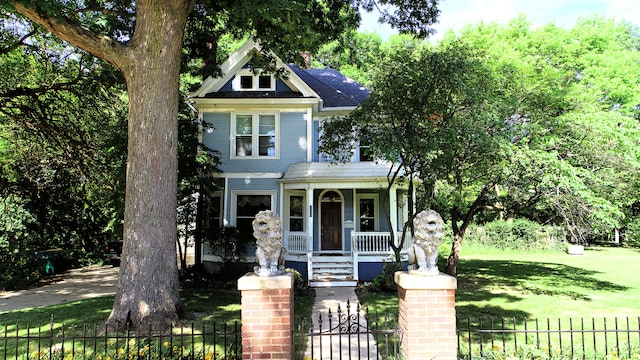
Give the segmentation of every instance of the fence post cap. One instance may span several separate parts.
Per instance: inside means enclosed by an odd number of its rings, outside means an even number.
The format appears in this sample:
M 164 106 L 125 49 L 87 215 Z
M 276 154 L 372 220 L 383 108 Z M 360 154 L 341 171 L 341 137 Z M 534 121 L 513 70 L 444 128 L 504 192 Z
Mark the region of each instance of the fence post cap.
M 438 275 L 425 275 L 417 274 L 413 272 L 400 271 L 395 273 L 394 278 L 397 285 L 404 289 L 417 289 L 434 290 L 438 289 L 445 290 L 453 290 L 457 289 L 457 280 L 456 278 L 440 272 Z
M 238 290 L 255 290 L 278 289 L 293 289 L 294 277 L 292 273 L 288 272 L 284 274 L 275 276 L 259 276 L 254 273 L 248 273 L 239 279 L 238 280 Z

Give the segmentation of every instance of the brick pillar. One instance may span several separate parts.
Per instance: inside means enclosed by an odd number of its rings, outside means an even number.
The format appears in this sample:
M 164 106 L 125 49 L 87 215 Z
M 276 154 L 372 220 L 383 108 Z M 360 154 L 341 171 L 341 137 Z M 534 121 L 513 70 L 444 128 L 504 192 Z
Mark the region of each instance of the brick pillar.
M 242 340 L 242 359 L 293 359 L 293 331 L 294 327 L 293 292 L 293 285 L 294 281 L 293 274 L 287 273 L 283 275 L 267 277 L 262 277 L 249 273 L 238 280 L 238 288 L 241 292 Z
M 405 272 L 396 272 L 395 281 L 398 286 L 398 301 L 399 325 L 403 333 L 401 348 L 403 359 L 408 360 L 435 359 L 452 360 L 457 359 L 457 346 L 455 304 L 455 290 L 457 286 L 456 278 L 441 273 L 432 277 Z

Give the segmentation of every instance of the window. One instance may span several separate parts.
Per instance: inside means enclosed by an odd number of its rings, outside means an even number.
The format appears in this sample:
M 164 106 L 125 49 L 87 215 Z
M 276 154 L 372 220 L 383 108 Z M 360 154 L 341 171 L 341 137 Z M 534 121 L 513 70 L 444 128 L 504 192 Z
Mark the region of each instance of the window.
M 233 158 L 239 158 L 243 157 L 250 158 L 276 158 L 278 155 L 278 127 L 277 114 L 256 113 L 252 114 L 236 114 L 233 120 L 232 129 L 235 133 L 231 136 L 236 140 L 231 143 L 233 147 L 231 152 Z
M 304 209 L 305 207 L 304 196 L 298 195 L 293 195 L 289 197 L 289 231 L 297 231 L 301 232 L 304 231 Z
M 253 238 L 253 232 L 252 223 L 257 213 L 263 210 L 272 210 L 272 195 L 268 194 L 236 194 L 235 201 L 236 199 L 236 227 L 240 235 L 244 238 Z
M 264 90 L 271 90 L 272 88 L 272 78 L 271 76 L 261 75 L 260 77 L 259 75 L 259 80 L 258 85 L 259 89 Z
M 361 141 L 359 148 L 359 160 L 360 162 L 373 161 L 373 157 L 369 145 L 363 144 Z
M 376 224 L 377 218 L 376 216 L 378 212 L 378 200 L 377 195 L 373 194 L 363 194 L 358 197 L 358 208 L 359 226 L 359 230 L 364 232 L 369 231 L 377 231 L 379 227 L 377 223 Z
M 234 91 L 275 91 L 275 81 L 273 75 L 259 74 L 254 74 L 251 69 L 242 69 L 235 77 L 232 82 L 232 87 Z
M 250 90 L 253 89 L 253 76 L 241 76 L 240 79 L 240 85 L 241 89 L 246 89 Z

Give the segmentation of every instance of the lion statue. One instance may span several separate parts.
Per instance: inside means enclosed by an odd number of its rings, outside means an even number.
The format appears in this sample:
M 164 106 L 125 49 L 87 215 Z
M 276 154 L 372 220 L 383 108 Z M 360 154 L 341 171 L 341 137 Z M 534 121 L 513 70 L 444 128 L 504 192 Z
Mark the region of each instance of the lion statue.
M 259 265 L 254 267 L 254 272 L 260 276 L 271 276 L 285 274 L 284 259 L 286 249 L 282 247 L 282 228 L 280 219 L 276 214 L 269 210 L 265 210 L 258 213 L 252 223 L 253 230 L 253 234 L 257 241 L 256 257 Z
M 431 275 L 438 275 L 439 271 L 437 267 L 438 247 L 442 240 L 444 223 L 442 218 L 436 211 L 430 210 L 426 210 L 419 213 L 414 219 L 414 228 L 415 234 L 413 239 L 413 243 L 408 250 L 408 271 L 416 271 L 420 274 Z

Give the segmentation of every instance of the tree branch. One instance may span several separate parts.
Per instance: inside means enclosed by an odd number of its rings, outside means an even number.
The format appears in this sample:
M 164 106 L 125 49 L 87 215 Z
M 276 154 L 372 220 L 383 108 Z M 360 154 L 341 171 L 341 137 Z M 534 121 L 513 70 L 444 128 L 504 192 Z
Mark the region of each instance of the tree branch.
M 80 25 L 65 17 L 61 19 L 39 12 L 33 5 L 26 5 L 14 0 L 9 3 L 20 13 L 29 19 L 70 44 L 89 53 L 94 56 L 100 58 L 122 70 L 126 65 L 124 62 L 127 50 L 126 46 L 107 36 L 100 36 Z
M 21 46 L 29 46 L 29 45 L 25 43 L 25 40 L 30 37 L 37 33 L 37 29 L 33 29 L 18 40 L 16 42 L 9 45 L 5 47 L 0 47 L 0 55 L 3 55 L 8 53 L 12 51 Z

